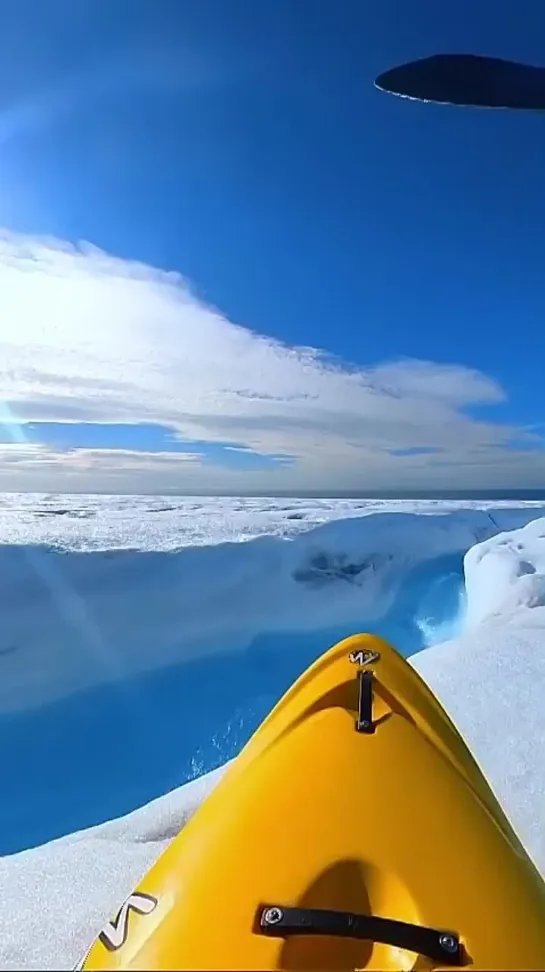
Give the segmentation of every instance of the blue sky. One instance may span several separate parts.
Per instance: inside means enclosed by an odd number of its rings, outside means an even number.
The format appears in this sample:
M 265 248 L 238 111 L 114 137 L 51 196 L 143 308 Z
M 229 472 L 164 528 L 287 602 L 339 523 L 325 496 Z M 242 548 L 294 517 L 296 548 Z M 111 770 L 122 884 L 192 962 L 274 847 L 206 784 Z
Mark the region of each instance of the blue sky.
M 534 488 L 545 483 L 544 421 L 545 289 L 542 266 L 545 218 L 545 119 L 538 114 L 467 111 L 405 102 L 376 92 L 373 77 L 396 63 L 440 51 L 466 50 L 544 64 L 545 6 L 538 0 L 521 4 L 384 0 L 379 3 L 246 0 L 100 0 L 25 2 L 3 4 L 0 44 L 0 223 L 6 230 L 0 277 L 0 312 L 4 323 L 4 431 L 0 436 L 1 488 L 61 488 L 89 489 L 227 491 L 441 488 Z

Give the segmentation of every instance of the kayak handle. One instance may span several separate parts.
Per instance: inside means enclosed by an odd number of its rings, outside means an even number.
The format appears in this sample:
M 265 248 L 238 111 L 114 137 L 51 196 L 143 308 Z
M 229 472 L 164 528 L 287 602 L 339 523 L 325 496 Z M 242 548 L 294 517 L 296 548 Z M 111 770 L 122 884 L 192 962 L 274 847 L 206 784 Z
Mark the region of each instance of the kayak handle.
M 271 904 L 260 907 L 258 914 L 259 930 L 270 937 L 285 937 L 299 935 L 342 937 L 371 941 L 407 950 L 439 962 L 443 965 L 457 967 L 467 964 L 467 955 L 456 933 L 379 917 L 330 910 L 288 907 Z
M 373 722 L 373 681 L 374 675 L 371 670 L 362 670 L 358 672 L 359 685 L 358 706 L 358 717 L 356 723 L 356 731 L 366 734 L 373 734 L 375 731 L 375 726 Z

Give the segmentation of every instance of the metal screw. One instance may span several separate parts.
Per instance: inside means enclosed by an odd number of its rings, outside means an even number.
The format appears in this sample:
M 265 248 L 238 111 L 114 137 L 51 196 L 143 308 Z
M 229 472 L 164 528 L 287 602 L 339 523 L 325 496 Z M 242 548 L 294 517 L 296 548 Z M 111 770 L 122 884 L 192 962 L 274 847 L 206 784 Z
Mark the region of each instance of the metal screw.
M 446 934 L 442 934 L 439 939 L 439 943 L 444 950 L 449 953 L 454 954 L 458 949 L 458 941 L 453 936 Z
M 263 917 L 263 921 L 267 924 L 272 925 L 276 924 L 281 921 L 283 917 L 283 913 L 281 909 L 277 907 L 272 907 L 265 910 Z

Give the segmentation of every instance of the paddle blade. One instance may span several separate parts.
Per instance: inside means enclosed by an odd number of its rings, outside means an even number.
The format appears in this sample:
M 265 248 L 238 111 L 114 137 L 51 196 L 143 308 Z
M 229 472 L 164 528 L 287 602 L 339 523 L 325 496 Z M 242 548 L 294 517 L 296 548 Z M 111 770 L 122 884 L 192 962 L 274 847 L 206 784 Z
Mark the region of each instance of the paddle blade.
M 375 86 L 382 91 L 414 100 L 462 106 L 515 109 L 545 110 L 545 68 L 531 66 L 497 58 L 466 54 L 441 54 L 410 62 L 386 71 L 376 79 Z

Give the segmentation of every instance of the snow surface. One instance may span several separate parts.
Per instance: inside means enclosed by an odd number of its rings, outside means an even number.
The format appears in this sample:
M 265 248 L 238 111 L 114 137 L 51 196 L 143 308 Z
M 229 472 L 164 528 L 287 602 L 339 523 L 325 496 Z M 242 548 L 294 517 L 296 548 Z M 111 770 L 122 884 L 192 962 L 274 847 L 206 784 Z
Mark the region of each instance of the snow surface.
M 431 646 L 410 658 L 446 707 L 470 745 L 530 854 L 545 874 L 545 846 L 541 831 L 545 791 L 545 715 L 540 688 L 545 682 L 545 509 L 538 504 L 514 509 L 496 505 L 429 505 L 417 513 L 359 509 L 302 501 L 299 509 L 331 522 L 302 529 L 300 520 L 287 520 L 286 501 L 251 501 L 271 506 L 259 527 L 229 526 L 231 540 L 272 532 L 245 545 L 224 542 L 213 548 L 213 527 L 187 528 L 188 544 L 199 544 L 207 532 L 207 547 L 186 549 L 145 520 L 174 513 L 137 510 L 129 533 L 130 498 L 115 501 L 123 509 L 101 514 L 101 498 L 91 516 L 85 498 L 77 497 L 79 514 L 64 497 L 67 513 L 36 514 L 30 502 L 24 511 L 4 510 L 0 524 L 5 545 L 0 551 L 5 588 L 2 594 L 0 744 L 9 775 L 18 756 L 29 779 L 26 800 L 32 813 L 41 814 L 37 766 L 29 772 L 23 725 L 48 726 L 56 719 L 49 757 L 54 762 L 63 734 L 70 734 L 66 706 L 95 705 L 96 732 L 103 715 L 96 692 L 132 683 L 126 676 L 141 672 L 142 687 L 164 670 L 170 680 L 181 663 L 203 649 L 209 676 L 227 650 L 237 650 L 250 668 L 256 641 L 266 631 L 283 632 L 286 638 L 270 642 L 272 653 L 258 654 L 257 676 L 268 680 L 299 647 L 294 632 L 320 631 L 323 637 L 337 625 L 352 630 L 374 627 L 382 633 L 405 611 L 412 612 L 410 630 L 420 630 L 420 641 L 398 646 L 408 654 L 455 625 L 457 640 Z M 223 767 L 180 787 L 121 818 L 0 860 L 0 969 L 72 968 L 103 924 L 216 783 Z M 446 618 L 432 601 L 415 621 L 414 610 L 423 606 L 413 591 L 434 586 L 434 576 L 463 553 L 468 605 L 458 618 Z M 68 793 L 57 795 L 57 811 L 65 804 L 71 784 L 70 771 L 61 759 L 57 778 L 64 779 Z M 82 521 L 102 518 L 104 522 L 85 548 Z M 144 731 L 123 714 L 127 737 L 140 745 Z M 328 647 L 315 639 L 307 643 L 308 655 Z M 14 803 L 11 826 L 15 828 L 23 805 Z M 303 668 L 311 659 L 302 654 L 290 666 Z M 33 520 L 55 520 L 55 526 L 32 527 Z M 94 642 L 84 638 L 91 617 Z M 107 533 L 117 552 L 105 551 Z M 55 543 L 56 552 L 32 544 Z M 218 501 L 232 511 L 237 501 Z M 48 499 L 49 505 L 60 507 L 59 497 Z M 14 525 L 19 516 L 27 521 L 24 527 Z M 2 787 L 9 794 L 14 776 Z M 134 552 L 141 537 L 144 553 Z M 157 629 L 164 614 L 166 632 Z M 197 627 L 200 611 L 205 634 Z M 145 498 L 150 507 L 163 501 Z
M 545 707 L 543 702 L 545 682 L 545 518 L 540 518 L 516 531 L 501 534 L 470 549 L 464 562 L 467 591 L 467 614 L 463 631 L 458 639 L 433 646 L 411 658 L 411 662 L 429 684 L 465 737 L 528 851 L 545 877 Z
M 331 521 L 375 513 L 410 512 L 423 514 L 444 513 L 466 509 L 493 510 L 517 507 L 529 510 L 543 508 L 543 501 L 445 500 L 320 499 L 235 497 L 121 496 L 72 494 L 56 494 L 0 493 L 0 543 L 50 545 L 65 550 L 78 551 L 128 549 L 142 551 L 178 550 L 190 546 L 213 545 L 228 542 L 244 542 L 263 535 L 289 538 Z

